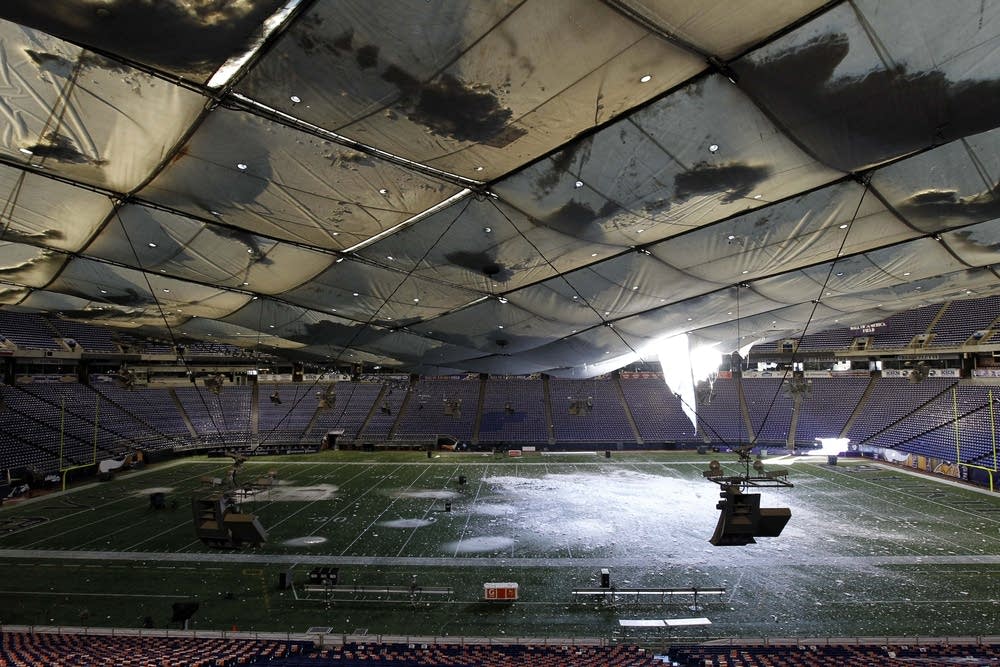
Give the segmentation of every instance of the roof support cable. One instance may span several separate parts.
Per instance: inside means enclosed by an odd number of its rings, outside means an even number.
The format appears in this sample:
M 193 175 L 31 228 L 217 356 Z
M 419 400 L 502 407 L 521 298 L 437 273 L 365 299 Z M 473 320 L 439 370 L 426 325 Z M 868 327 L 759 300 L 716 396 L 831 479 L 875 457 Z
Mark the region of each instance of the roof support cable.
M 143 277 L 150 295 L 154 302 L 171 339 L 175 352 L 178 350 L 178 341 L 161 304 L 152 286 L 147 273 L 140 259 L 135 246 L 117 209 L 114 214 L 129 245 L 139 271 Z M 221 443 L 225 443 L 225 438 L 215 419 L 209 406 L 196 383 L 195 389 L 204 408 Z M 194 378 L 184 354 L 177 354 L 182 363 L 188 376 Z
M 395 295 L 423 263 L 430 253 L 442 240 L 455 224 L 464 214 L 471 202 L 471 198 L 467 198 L 461 209 L 430 246 L 425 250 L 421 256 L 405 274 L 405 276 L 385 298 L 379 306 L 363 324 L 355 330 L 347 342 L 341 348 L 332 362 L 335 365 L 341 359 L 343 354 L 358 338 L 361 334 L 369 329 L 381 311 L 388 305 Z M 307 391 L 294 402 L 278 422 L 266 433 L 259 438 L 259 443 L 263 444 L 274 434 L 285 420 L 310 391 Z M 318 375 L 310 387 L 310 390 L 318 384 L 320 378 Z
M 575 287 L 562 272 L 558 271 L 554 265 L 515 223 L 498 205 L 494 199 L 490 198 L 489 201 L 511 226 L 545 263 L 553 272 L 555 277 L 560 278 L 585 305 L 599 318 L 601 323 L 612 331 L 635 356 L 639 361 L 643 361 L 642 355 L 623 336 L 614 326 L 612 322 L 607 321 L 598 309 L 593 306 Z
M 836 266 L 837 261 L 843 254 L 847 240 L 860 212 L 864 199 L 870 188 L 871 180 L 871 173 L 862 179 L 863 189 L 855 210 L 845 229 L 835 257 L 831 261 L 817 298 L 812 300 L 812 308 L 799 336 L 800 343 L 805 336 L 826 291 Z M 789 373 L 788 367 L 786 367 L 782 376 L 782 382 L 775 389 L 759 427 L 754 430 L 754 438 L 750 444 L 751 448 L 757 443 L 759 436 L 772 412 L 775 404 Z M 798 356 L 798 344 L 793 351 L 790 361 L 790 366 L 794 369 Z

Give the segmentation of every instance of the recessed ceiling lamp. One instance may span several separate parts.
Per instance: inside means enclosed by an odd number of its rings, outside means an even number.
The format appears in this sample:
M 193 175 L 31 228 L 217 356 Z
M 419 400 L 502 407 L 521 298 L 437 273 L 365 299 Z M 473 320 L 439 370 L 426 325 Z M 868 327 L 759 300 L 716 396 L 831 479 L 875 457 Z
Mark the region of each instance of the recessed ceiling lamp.
M 297 104 L 301 102 L 301 98 L 299 96 L 295 95 L 290 95 L 290 100 L 293 104 Z
M 576 188 L 580 188 L 584 186 L 584 184 L 581 180 L 577 180 L 576 182 L 575 180 L 574 187 Z
M 711 153 L 716 153 L 719 149 L 719 145 L 717 144 L 711 144 L 708 148 Z
M 153 242 L 149 242 L 148 245 L 151 248 L 156 248 L 157 246 L 157 244 Z
M 646 74 L 639 78 L 640 83 L 645 83 L 649 82 L 652 78 L 652 76 L 648 74 Z
M 237 163 L 236 165 L 239 170 L 244 171 L 248 168 L 248 164 L 240 162 L 242 163 Z

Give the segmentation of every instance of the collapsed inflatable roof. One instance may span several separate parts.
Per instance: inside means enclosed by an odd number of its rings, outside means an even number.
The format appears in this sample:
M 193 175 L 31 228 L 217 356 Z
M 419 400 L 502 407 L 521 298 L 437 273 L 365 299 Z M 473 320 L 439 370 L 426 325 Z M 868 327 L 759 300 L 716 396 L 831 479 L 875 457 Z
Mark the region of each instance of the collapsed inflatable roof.
M 222 341 L 320 360 L 379 363 L 419 372 L 473 371 L 591 376 L 644 357 L 662 337 L 685 333 L 724 352 L 755 342 L 881 319 L 893 312 L 951 299 L 1000 293 L 1000 128 L 1000 2 L 933 0 L 740 0 L 231 0 L 5 0 L 0 7 L 0 190 L 3 194 L 0 281 L 2 307 L 46 312 L 148 334 Z

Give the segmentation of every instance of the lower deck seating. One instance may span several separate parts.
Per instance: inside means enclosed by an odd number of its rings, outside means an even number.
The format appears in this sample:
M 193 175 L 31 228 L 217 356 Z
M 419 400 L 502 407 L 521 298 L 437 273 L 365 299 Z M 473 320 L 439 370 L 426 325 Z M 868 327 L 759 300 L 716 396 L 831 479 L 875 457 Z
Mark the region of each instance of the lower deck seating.
M 684 667 L 895 667 L 914 665 L 994 665 L 1000 662 L 1000 646 L 987 644 L 876 645 L 853 645 L 834 644 L 830 645 L 784 646 L 678 646 L 669 651 L 670 659 Z
M 309 645 L 297 642 L 285 642 L 242 639 L 203 639 L 188 637 L 115 636 L 35 633 L 15 633 L 3 633 L 0 648 L 0 667 L 43 665 L 57 667 L 229 667 L 257 663 L 278 663 L 288 656 L 298 654 Z

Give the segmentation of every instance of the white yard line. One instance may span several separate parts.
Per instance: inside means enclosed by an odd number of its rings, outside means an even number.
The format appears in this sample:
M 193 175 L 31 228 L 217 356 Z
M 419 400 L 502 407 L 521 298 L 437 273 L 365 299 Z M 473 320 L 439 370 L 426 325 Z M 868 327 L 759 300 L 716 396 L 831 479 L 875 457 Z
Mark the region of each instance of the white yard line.
M 472 517 L 472 513 L 470 508 L 464 525 L 456 542 L 455 541 L 456 546 L 453 555 L 454 558 L 458 558 L 459 549 L 466 533 Z M 490 467 L 490 463 L 487 463 L 484 468 L 472 503 L 473 507 L 478 502 L 485 480 Z
M 360 531 L 353 541 L 342 550 L 340 555 L 342 556 L 361 539 L 396 502 L 402 496 L 398 496 L 393 498 L 377 516 L 364 528 Z M 411 489 L 416 482 L 431 468 L 431 465 L 425 464 L 426 468 L 418 475 L 414 478 L 406 488 L 407 490 Z M 362 497 L 376 488 L 375 486 L 371 486 L 362 496 Z

